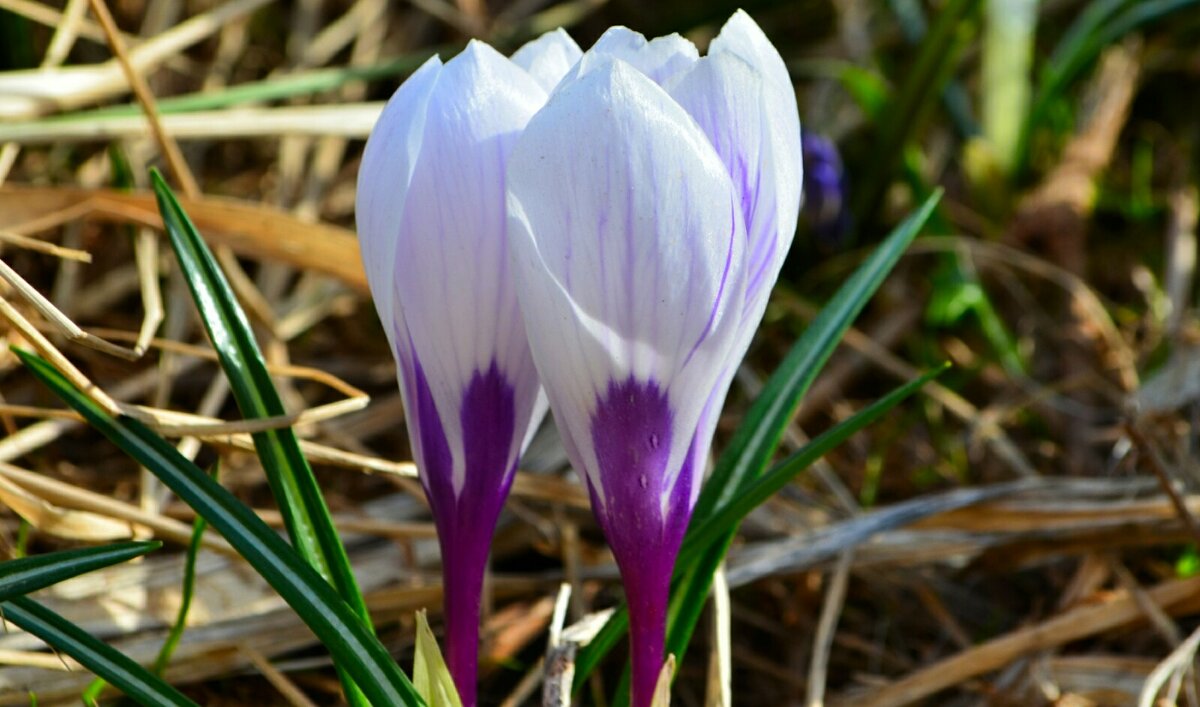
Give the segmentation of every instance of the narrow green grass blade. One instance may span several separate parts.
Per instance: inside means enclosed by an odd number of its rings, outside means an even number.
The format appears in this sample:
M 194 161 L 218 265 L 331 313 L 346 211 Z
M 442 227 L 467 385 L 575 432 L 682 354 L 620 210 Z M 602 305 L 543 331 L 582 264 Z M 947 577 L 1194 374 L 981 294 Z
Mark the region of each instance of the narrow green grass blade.
M 195 707 L 196 703 L 135 662 L 47 608 L 28 598 L 20 597 L 3 602 L 0 607 L 6 620 L 36 636 L 57 650 L 67 654 L 91 671 L 111 683 L 140 704 L 149 707 L 170 706 Z
M 85 689 L 81 694 L 80 701 L 88 707 L 98 707 L 98 701 L 100 696 L 103 691 L 109 684 L 103 677 L 96 677 Z
M 1093 62 L 1103 49 L 1132 31 L 1186 9 L 1200 5 L 1200 0 L 1096 0 L 1080 14 L 1061 40 L 1042 70 L 1034 99 L 1023 128 L 1017 154 L 1019 173 L 1029 167 L 1030 149 L 1034 131 L 1043 123 L 1050 108 L 1075 79 Z
M 203 516 L 197 515 L 193 522 L 193 528 L 186 554 L 181 589 L 180 605 L 174 622 L 155 660 L 153 668 L 154 673 L 161 676 L 169 663 L 183 635 L 195 590 L 196 564 L 203 537 L 207 527 L 207 522 Z M 219 480 L 219 462 L 213 465 L 209 475 L 215 480 Z
M 942 193 L 940 189 L 931 195 L 920 208 L 894 229 L 838 291 L 800 338 L 771 377 L 743 419 L 702 490 L 693 513 L 692 527 L 698 527 L 717 511 L 735 500 L 740 493 L 757 479 L 765 470 L 801 400 L 843 335 L 933 213 Z M 628 626 L 628 616 L 622 606 L 594 638 L 577 656 L 574 689 L 578 690 L 603 657 L 620 641 Z M 712 574 L 732 539 L 731 532 L 723 547 L 715 547 L 712 555 L 715 559 L 707 573 L 693 573 L 703 588 L 699 596 L 705 596 Z M 677 575 L 692 574 L 692 569 L 677 563 Z M 675 586 L 672 596 L 693 591 Z
M 705 521 L 690 528 L 676 562 L 677 571 L 672 585 L 672 599 L 668 613 L 666 653 L 675 655 L 677 664 L 682 661 L 706 602 L 714 573 L 726 555 L 738 528 L 746 516 L 816 461 L 855 433 L 869 425 L 947 369 L 943 366 L 897 388 L 854 415 L 831 428 L 773 467 L 765 474 L 748 485 L 744 492 Z M 628 703 L 627 689 L 618 688 L 611 707 L 625 707 Z M 623 675 L 622 683 L 628 682 Z
M 165 485 L 198 513 L 237 550 L 296 612 L 328 649 L 337 665 L 346 671 L 374 706 L 383 707 L 424 705 L 409 681 L 363 620 L 308 563 L 287 543 L 246 506 L 154 432 L 132 418 L 113 418 L 79 391 L 47 362 L 32 353 L 13 349 L 30 371 L 92 426 L 161 479 Z
M 152 180 L 167 233 L 197 305 L 206 329 L 228 378 L 239 408 L 247 419 L 284 415 L 286 411 L 270 377 L 249 323 L 211 252 L 159 173 L 154 170 Z M 333 584 L 342 596 L 369 625 L 369 616 L 346 554 L 309 464 L 301 451 L 293 430 L 287 428 L 253 434 L 255 446 L 293 542 L 303 557 Z
M 878 206 L 895 175 L 905 145 L 934 104 L 958 64 L 958 58 L 966 44 L 965 30 L 974 25 L 966 21 L 976 15 L 981 0 L 949 0 L 938 13 L 935 21 L 921 44 L 916 58 L 900 86 L 892 95 L 883 113 L 887 117 L 874 124 L 875 138 L 871 151 L 871 168 L 858 175 L 857 182 L 851 201 L 851 209 L 858 223 L 865 227 L 871 227 Z
M 942 105 L 955 126 L 956 130 L 961 137 L 971 137 L 980 134 L 980 127 L 973 113 L 974 96 L 961 81 L 951 78 L 942 90 Z M 928 23 L 925 10 L 919 0 L 889 0 L 888 5 L 896 19 L 907 44 L 911 46 L 919 46 L 927 39 Z M 870 116 L 873 120 L 878 120 L 878 114 Z
M 1104 26 L 1111 23 L 1123 8 L 1130 4 L 1130 0 L 1094 0 L 1081 12 L 1062 37 L 1040 72 L 1036 93 L 1026 117 L 1017 153 L 1018 167 L 1024 169 L 1027 165 L 1028 151 L 1033 132 L 1042 122 L 1049 107 L 1066 89 L 1099 48 L 1095 46 L 1095 38 L 1101 33 Z
M 1063 34 L 1056 45 L 1047 62 L 1047 69 L 1064 64 L 1066 58 L 1078 52 L 1083 45 L 1087 43 L 1088 37 L 1125 7 L 1135 0 L 1092 0 L 1076 15 L 1075 19 Z
M 981 92 L 983 132 L 1001 168 L 1008 174 L 1015 164 L 1025 117 L 1028 111 L 1031 91 L 1030 67 L 1032 63 L 1034 42 L 1038 19 L 1037 0 L 985 0 L 986 18 L 983 39 L 982 78 Z
M 4 601 L 30 593 L 82 574 L 141 556 L 161 547 L 161 543 L 156 542 L 126 542 L 94 547 L 67 550 L 10 560 L 0 564 L 0 601 Z
M 32 526 L 26 519 L 20 518 L 19 522 L 16 542 L 13 548 L 14 558 L 22 558 L 28 555 L 27 551 Z
M 242 414 L 248 419 L 282 415 L 287 413 L 268 373 L 264 359 L 248 321 L 215 258 L 157 170 L 152 170 L 152 183 L 169 239 L 205 326 Z M 291 538 L 300 553 L 320 574 L 326 578 L 373 631 L 371 620 L 349 560 L 315 478 L 292 428 L 285 428 L 252 434 L 256 449 Z M 369 707 L 353 684 L 343 679 L 347 698 L 353 707 Z M 338 666 L 339 677 L 344 678 L 343 666 Z
M 765 385 L 722 454 L 700 494 L 693 516 L 693 525 L 704 520 L 718 508 L 735 498 L 748 480 L 759 476 L 774 453 L 801 400 L 845 333 L 931 216 L 942 195 L 940 188 L 887 236 L 830 300 L 796 343 Z
M 947 369 L 948 365 L 928 372 L 888 393 L 854 415 L 832 427 L 756 479 L 745 485 L 740 493 L 703 521 L 690 527 L 680 552 L 678 563 L 685 566 L 692 564 L 695 559 L 728 534 L 736 531 L 742 520 L 759 505 L 763 503 L 788 483 L 799 473 L 852 435 L 873 422 Z
M 411 73 L 432 55 L 438 53 L 456 53 L 461 45 L 439 45 L 429 49 L 368 66 L 351 66 L 307 71 L 229 86 L 221 89 L 160 98 L 156 104 L 161 115 L 220 109 L 238 105 L 276 101 L 333 91 L 352 83 L 373 81 Z M 72 112 L 39 118 L 40 122 L 92 122 L 112 117 L 124 117 L 140 115 L 142 110 L 136 103 Z
M 152 673 L 161 677 L 183 634 L 193 597 L 195 563 L 204 529 L 207 525 L 202 516 L 197 516 L 193 523 L 193 530 L 186 553 L 180 603 L 175 620 L 153 664 Z M 86 705 L 95 705 L 108 682 L 103 677 L 97 677 L 81 694 L 80 699 Z

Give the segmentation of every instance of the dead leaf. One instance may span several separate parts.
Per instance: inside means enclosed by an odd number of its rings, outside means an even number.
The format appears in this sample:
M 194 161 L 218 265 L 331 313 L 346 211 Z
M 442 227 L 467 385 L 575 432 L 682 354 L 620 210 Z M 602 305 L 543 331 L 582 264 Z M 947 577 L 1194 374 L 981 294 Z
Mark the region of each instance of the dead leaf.
M 303 270 L 324 273 L 363 293 L 369 292 L 354 231 L 327 224 L 306 222 L 282 211 L 255 203 L 225 198 L 206 196 L 199 199 L 179 198 L 180 203 L 200 231 L 212 244 L 228 246 L 240 256 L 286 263 Z M 163 228 L 153 193 L 145 191 L 131 192 L 64 187 L 3 186 L 0 190 L 0 230 L 23 235 L 43 231 L 80 218 L 89 218 Z
M 86 541 L 106 541 L 132 538 L 132 529 L 129 524 L 101 515 L 85 511 L 63 509 L 50 503 L 0 476 L 0 502 L 7 506 L 39 531 L 61 538 Z

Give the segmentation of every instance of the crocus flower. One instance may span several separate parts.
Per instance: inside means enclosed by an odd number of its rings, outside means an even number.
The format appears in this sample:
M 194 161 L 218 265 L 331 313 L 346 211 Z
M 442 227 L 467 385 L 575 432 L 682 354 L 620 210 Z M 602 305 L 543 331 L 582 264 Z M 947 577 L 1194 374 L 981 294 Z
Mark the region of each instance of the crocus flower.
M 375 305 L 395 357 L 411 443 L 438 532 L 442 555 L 447 663 L 465 705 L 474 706 L 480 599 L 488 548 L 524 442 L 546 412 L 511 278 L 505 200 L 505 168 L 516 138 L 546 99 L 546 86 L 562 77 L 581 51 L 562 32 L 549 34 L 523 50 L 520 66 L 478 41 L 444 65 L 434 56 L 404 82 L 386 106 L 366 146 L 357 188 L 357 214 L 362 255 Z
M 805 198 L 804 213 L 817 239 L 826 247 L 834 247 L 841 244 L 850 228 L 850 214 L 847 203 L 849 186 L 840 155 L 834 142 L 825 137 L 808 132 L 802 138 L 803 161 L 807 168 L 804 175 L 804 188 Z
M 663 662 L 666 605 L 673 565 L 694 506 L 718 414 L 734 372 L 758 323 L 796 227 L 801 181 L 800 130 L 794 95 L 781 58 L 751 18 L 741 11 L 731 18 L 702 59 L 691 43 L 676 35 L 650 41 L 625 28 L 612 29 L 572 68 L 518 140 L 509 164 L 508 183 L 514 277 L 534 359 L 571 462 L 582 474 L 622 576 L 630 613 L 633 705 L 648 706 Z

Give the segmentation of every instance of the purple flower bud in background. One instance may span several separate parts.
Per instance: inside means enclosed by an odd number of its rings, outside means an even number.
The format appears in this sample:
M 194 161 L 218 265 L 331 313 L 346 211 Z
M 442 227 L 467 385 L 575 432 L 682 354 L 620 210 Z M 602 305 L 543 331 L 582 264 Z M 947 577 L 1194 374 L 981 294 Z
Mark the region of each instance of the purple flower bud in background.
M 796 227 L 801 181 L 800 130 L 794 94 L 781 58 L 749 16 L 739 11 L 726 25 L 703 59 L 689 42 L 676 35 L 650 41 L 625 28 L 610 29 L 566 76 L 517 142 L 509 164 L 508 183 L 514 277 L 534 359 L 571 462 L 584 476 L 596 515 L 620 568 L 630 612 L 633 706 L 648 707 L 662 665 L 667 599 L 674 562 L 695 503 L 717 417 L 734 372 L 758 324 Z
M 505 198 L 505 174 L 510 150 L 529 120 L 547 99 L 545 85 L 552 85 L 573 65 L 581 50 L 561 31 L 544 36 L 522 50 L 517 63 L 476 41 L 445 65 L 435 56 L 404 82 L 388 103 L 367 144 L 358 181 L 356 207 L 362 255 L 375 305 L 396 359 L 410 440 L 437 528 L 442 553 L 447 663 L 466 707 L 475 707 L 480 598 L 488 548 L 524 444 L 546 410 L 511 278 Z
M 805 133 L 802 140 L 804 170 L 804 190 L 805 202 L 803 212 L 819 242 L 826 247 L 835 247 L 841 245 L 850 229 L 850 213 L 848 207 L 848 183 L 840 156 L 835 143 L 823 136 Z

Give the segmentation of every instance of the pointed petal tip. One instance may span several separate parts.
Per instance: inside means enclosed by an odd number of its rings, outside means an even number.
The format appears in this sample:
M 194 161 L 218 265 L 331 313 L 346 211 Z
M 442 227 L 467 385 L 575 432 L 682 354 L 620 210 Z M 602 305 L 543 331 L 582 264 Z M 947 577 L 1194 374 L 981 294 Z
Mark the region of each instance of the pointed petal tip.
M 493 116 L 477 115 L 481 105 L 490 100 L 500 100 L 506 110 L 520 103 L 530 115 L 545 101 L 545 90 L 530 74 L 486 42 L 472 39 L 460 53 L 445 63 L 440 81 L 444 86 L 439 89 L 437 103 L 452 101 L 457 103 L 472 116 L 472 121 L 480 124 L 488 122 Z
M 526 71 L 549 93 L 577 63 L 583 54 L 578 43 L 560 26 L 521 46 L 511 57 L 512 62 Z
M 645 36 L 641 33 L 622 25 L 614 25 L 604 32 L 589 51 L 621 48 L 632 49 L 640 49 L 649 43 Z
M 489 44 L 478 39 L 470 39 L 464 49 L 446 64 L 451 65 L 457 63 L 480 64 L 501 59 L 507 61 L 506 57 Z
M 728 30 L 732 32 L 747 32 L 765 37 L 765 34 L 758 23 L 753 18 L 753 17 L 742 8 L 738 8 L 731 15 L 723 26 L 718 36 Z
M 584 55 L 569 75 L 569 80 L 565 82 L 564 91 L 575 93 L 586 90 L 594 90 L 598 87 L 611 87 L 617 83 L 635 81 L 634 76 L 641 74 L 626 62 L 611 55 L 589 53 Z M 608 96 L 610 91 L 602 91 L 602 95 Z
M 543 35 L 553 37 L 557 40 L 566 42 L 577 47 L 578 45 L 570 34 L 566 31 L 564 27 L 561 26 L 549 31 Z
M 761 70 L 774 74 L 782 73 L 782 77 L 777 75 L 772 77 L 774 81 L 786 77 L 786 70 L 783 65 L 783 61 L 776 48 L 758 23 L 744 10 L 738 10 L 728 19 L 710 45 L 709 54 L 728 52 L 741 55 Z

